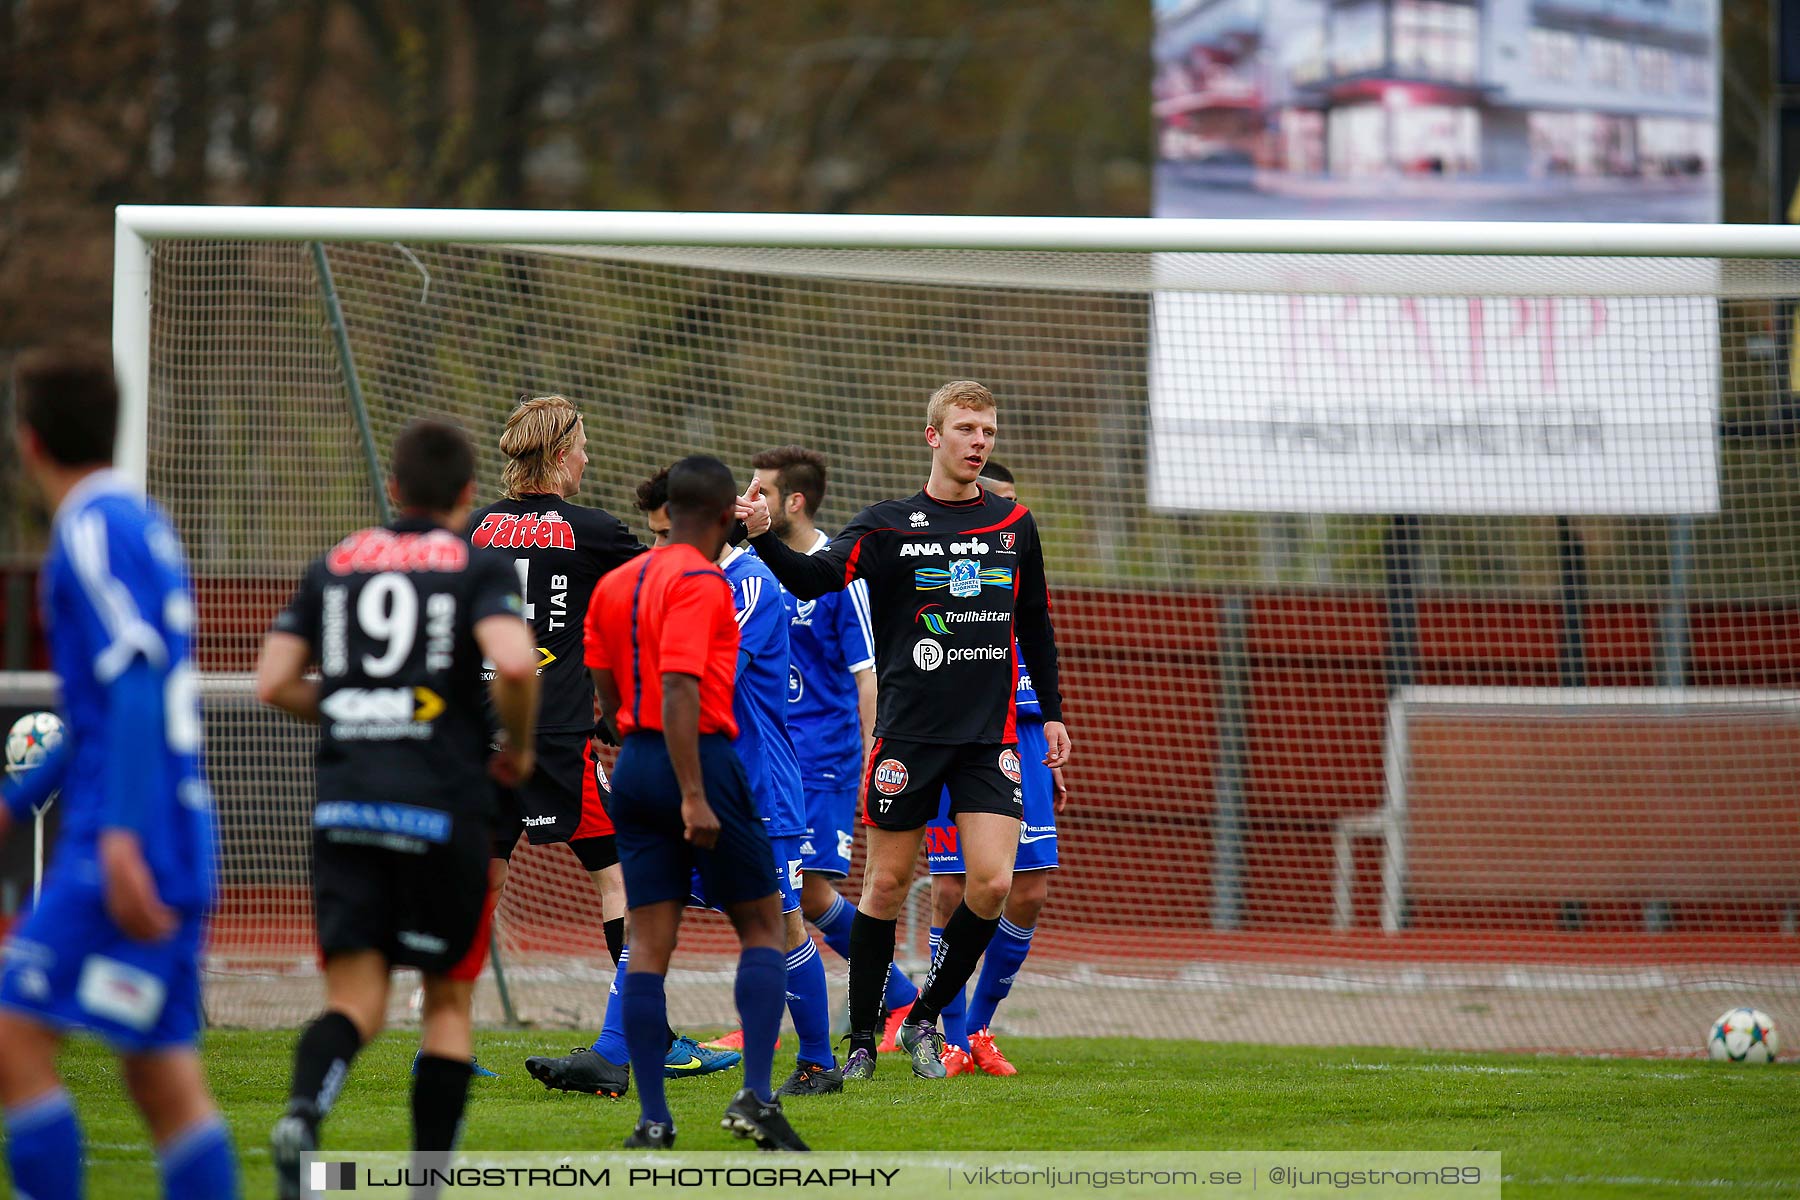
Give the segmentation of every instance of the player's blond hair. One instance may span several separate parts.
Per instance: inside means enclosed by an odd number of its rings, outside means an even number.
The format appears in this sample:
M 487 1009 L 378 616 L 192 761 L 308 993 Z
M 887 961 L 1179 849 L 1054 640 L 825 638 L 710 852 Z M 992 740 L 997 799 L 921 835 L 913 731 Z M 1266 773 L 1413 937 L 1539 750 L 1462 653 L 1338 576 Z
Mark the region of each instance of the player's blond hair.
M 572 402 L 562 395 L 553 395 L 522 396 L 507 421 L 499 440 L 499 448 L 506 459 L 502 472 L 502 492 L 507 499 L 517 499 L 524 495 L 559 491 L 561 486 L 559 455 L 573 445 L 580 417 Z
M 996 410 L 995 400 L 989 389 L 978 382 L 970 380 L 952 380 L 935 391 L 928 402 L 927 411 L 928 426 L 941 430 L 951 407 L 960 407 L 980 412 Z

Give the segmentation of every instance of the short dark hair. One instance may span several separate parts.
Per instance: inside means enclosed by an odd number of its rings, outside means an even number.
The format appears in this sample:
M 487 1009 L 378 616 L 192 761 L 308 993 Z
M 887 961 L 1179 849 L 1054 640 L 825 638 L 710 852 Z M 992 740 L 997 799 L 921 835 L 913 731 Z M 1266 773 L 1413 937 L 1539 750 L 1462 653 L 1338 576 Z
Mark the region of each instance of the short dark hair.
M 68 345 L 27 351 L 19 357 L 14 371 L 17 419 L 35 434 L 50 459 L 62 467 L 104 465 L 113 462 L 118 420 L 119 396 L 111 356 L 97 349 Z
M 671 468 L 665 467 L 641 482 L 635 491 L 635 507 L 641 512 L 649 514 L 666 505 L 669 500 L 669 477 Z
M 797 445 L 790 445 L 760 452 L 751 459 L 752 466 L 757 469 L 770 469 L 776 471 L 776 486 L 783 495 L 797 493 L 803 496 L 805 510 L 809 518 L 816 516 L 825 495 L 827 478 L 826 458 L 820 452 Z
M 419 418 L 408 422 L 394 442 L 391 461 L 391 471 L 402 506 L 432 512 L 444 512 L 454 508 L 474 474 L 474 453 L 468 438 L 459 425 L 442 420 Z
M 1002 464 L 990 459 L 984 466 L 979 476 L 999 483 L 1014 484 L 1015 480 L 1012 472 Z
M 737 494 L 735 481 L 728 467 L 717 458 L 706 455 L 693 455 L 679 461 L 670 468 L 668 476 L 668 501 L 670 517 L 687 516 L 710 519 L 732 508 Z

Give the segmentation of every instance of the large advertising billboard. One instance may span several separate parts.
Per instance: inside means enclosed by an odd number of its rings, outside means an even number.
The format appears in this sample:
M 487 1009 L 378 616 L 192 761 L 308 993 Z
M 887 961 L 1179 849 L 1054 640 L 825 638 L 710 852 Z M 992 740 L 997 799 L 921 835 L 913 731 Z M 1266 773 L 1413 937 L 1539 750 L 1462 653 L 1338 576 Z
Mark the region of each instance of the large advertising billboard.
M 1151 503 L 1160 510 L 1367 514 L 1670 515 L 1716 511 L 1720 503 L 1715 442 L 1718 360 L 1713 301 L 1705 297 L 1296 296 L 1183 292 L 1159 294 L 1152 364 Z
M 1716 302 L 1692 279 L 1662 297 L 1573 293 L 1553 274 L 1534 295 L 1528 262 L 1503 280 L 1471 263 L 1464 296 L 1454 262 L 1436 261 L 1427 295 L 1408 296 L 1407 279 L 1319 294 L 1159 292 L 1154 306 L 1149 503 L 1164 511 L 1554 514 L 1710 512 L 1719 506 L 1714 429 L 1718 406 Z M 1158 151 L 1154 212 L 1166 217 L 1709 222 L 1718 219 L 1718 0 L 1157 0 L 1153 102 Z
M 1157 0 L 1152 101 L 1157 148 L 1154 212 L 1161 216 L 1712 222 L 1718 220 L 1718 0 Z

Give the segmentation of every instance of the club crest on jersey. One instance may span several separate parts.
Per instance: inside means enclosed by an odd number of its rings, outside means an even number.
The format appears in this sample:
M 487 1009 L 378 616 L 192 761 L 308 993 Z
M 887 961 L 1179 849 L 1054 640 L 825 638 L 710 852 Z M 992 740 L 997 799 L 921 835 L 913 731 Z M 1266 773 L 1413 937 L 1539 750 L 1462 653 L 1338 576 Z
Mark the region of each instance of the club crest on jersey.
M 982 568 L 978 560 L 953 560 L 947 568 L 933 567 L 922 567 L 915 570 L 915 591 L 932 591 L 948 588 L 952 597 L 963 598 L 978 596 L 984 586 L 1011 590 L 1015 581 L 1012 568 L 998 567 Z
M 1015 783 L 1021 782 L 1021 760 L 1014 749 L 1007 747 L 1001 751 L 998 760 L 999 767 L 1003 774 L 1011 781 Z
M 909 772 L 905 765 L 897 759 L 888 758 L 881 761 L 874 770 L 873 779 L 876 790 L 884 796 L 892 797 L 904 791 L 909 781 Z
M 524 514 L 493 513 L 487 514 L 469 538 L 476 547 L 510 548 L 551 548 L 573 550 L 576 544 L 572 528 L 559 512 L 553 510 L 541 514 L 533 512 Z
M 1011 531 L 1007 531 L 999 533 L 999 539 L 1000 545 L 1003 551 L 1012 551 L 1016 543 L 1017 537 L 1016 533 Z

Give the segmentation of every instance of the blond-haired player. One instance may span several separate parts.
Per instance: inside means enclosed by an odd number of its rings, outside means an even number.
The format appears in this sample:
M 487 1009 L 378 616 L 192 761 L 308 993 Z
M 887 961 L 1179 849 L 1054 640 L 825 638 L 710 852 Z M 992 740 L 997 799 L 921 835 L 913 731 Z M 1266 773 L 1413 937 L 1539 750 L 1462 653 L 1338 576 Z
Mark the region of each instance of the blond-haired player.
M 932 456 L 926 487 L 911 496 L 866 507 L 828 546 L 811 555 L 797 553 L 771 532 L 767 501 L 754 483 L 741 504 L 755 548 L 783 585 L 803 600 L 867 579 L 876 646 L 878 697 L 875 743 L 864 774 L 862 818 L 868 837 L 864 889 L 852 927 L 849 996 L 851 1049 L 845 1079 L 871 1078 L 898 916 L 917 860 L 925 826 L 938 812 L 941 793 L 947 786 L 967 869 L 964 898 L 946 923 L 931 970 L 899 1036 L 917 1076 L 941 1079 L 943 1042 L 935 1019 L 966 982 L 998 925 L 1011 880 L 1023 809 L 1014 710 L 1014 635 L 1033 669 L 1045 721 L 1046 767 L 1061 767 L 1069 755 L 1069 737 L 1061 718 L 1056 651 L 1038 534 L 1029 510 L 977 486 L 998 432 L 995 399 L 982 383 L 958 379 L 938 389 L 927 403 L 924 439 Z
M 542 698 L 536 730 L 537 772 L 520 787 L 501 789 L 489 882 L 494 895 L 504 883 L 511 854 L 523 834 L 533 846 L 567 844 L 597 887 L 609 951 L 616 963 L 624 940 L 625 895 L 611 823 L 602 802 L 604 776 L 591 747 L 596 730 L 594 685 L 583 663 L 583 623 L 591 594 L 600 577 L 646 550 L 623 522 L 604 510 L 568 501 L 579 488 L 588 461 L 585 422 L 573 402 L 560 394 L 521 396 L 508 417 L 498 443 L 502 453 L 501 498 L 471 516 L 466 532 L 474 546 L 504 553 L 514 566 L 536 642 Z M 591 1090 L 619 1094 L 629 1079 L 623 1066 L 592 1082 Z

